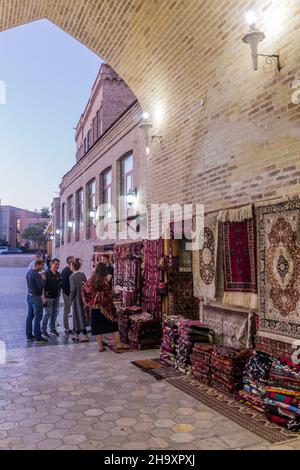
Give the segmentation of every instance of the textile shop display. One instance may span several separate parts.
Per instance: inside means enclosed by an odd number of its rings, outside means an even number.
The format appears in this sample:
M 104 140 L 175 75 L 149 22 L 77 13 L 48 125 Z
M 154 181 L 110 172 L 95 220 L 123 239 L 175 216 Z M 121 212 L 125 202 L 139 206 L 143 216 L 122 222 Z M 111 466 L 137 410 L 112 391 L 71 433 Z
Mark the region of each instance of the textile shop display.
M 155 319 L 160 319 L 161 315 L 161 295 L 159 291 L 159 285 L 162 280 L 163 282 L 163 273 L 160 267 L 160 261 L 163 256 L 163 239 L 157 240 L 146 240 L 144 243 L 144 275 L 143 282 L 144 280 L 143 293 L 143 308 L 152 314 Z
M 166 364 L 170 366 L 177 367 L 177 354 L 179 333 L 178 332 L 178 324 L 180 320 L 183 320 L 183 318 L 178 316 L 167 316 L 163 324 L 163 337 L 160 352 L 160 360 Z
M 177 366 L 180 371 L 185 373 L 187 372 L 191 372 L 191 355 L 193 351 L 193 348 L 196 343 L 204 343 L 213 344 L 214 339 L 214 335 L 211 329 L 199 321 L 188 320 L 184 320 L 178 322 L 178 341 Z
M 159 346 L 161 342 L 161 329 L 159 321 L 155 319 L 152 319 L 151 315 L 147 312 L 143 312 L 138 314 L 134 314 L 130 316 L 130 327 L 128 333 L 128 340 L 130 345 L 135 348 L 140 349 L 154 348 Z
M 208 305 L 202 305 L 202 316 L 203 322 L 213 330 L 215 334 L 215 344 L 238 348 L 252 348 L 256 331 L 255 315 L 254 312 L 241 312 L 232 310 L 227 307 Z
M 192 374 L 196 379 L 205 384 L 208 385 L 211 383 L 211 354 L 214 347 L 211 345 L 196 343 L 193 348 L 192 359 L 191 358 L 192 366 Z
M 130 327 L 130 316 L 137 313 L 141 313 L 142 309 L 141 307 L 136 306 L 132 306 L 127 308 L 121 307 L 118 312 L 119 314 L 119 319 L 118 321 L 121 340 L 124 344 L 128 344 L 129 341 L 128 336 L 129 331 Z
M 284 360 L 292 360 L 292 356 L 295 352 L 295 350 L 291 344 L 264 337 L 259 334 L 256 338 L 256 350 L 264 352 L 268 354 L 273 357 Z
M 205 300 L 214 300 L 216 295 L 216 270 L 217 258 L 218 236 L 218 224 L 216 215 L 205 216 L 204 223 L 203 245 L 200 250 L 193 250 L 192 255 L 193 278 L 194 284 L 193 283 L 194 296 L 198 298 L 202 298 Z
M 245 369 L 243 379 L 243 390 L 238 391 L 238 399 L 243 403 L 247 405 L 251 408 L 259 412 L 264 413 L 265 411 L 265 404 L 264 399 L 266 395 L 266 385 L 269 378 L 269 374 L 272 364 L 272 360 L 269 355 L 259 352 L 254 352 L 247 363 Z
M 235 348 L 220 346 L 215 346 L 212 352 L 211 359 L 211 366 L 212 376 L 211 385 L 218 390 L 226 393 L 235 395 L 243 386 L 243 371 L 250 354 L 250 350 L 247 349 L 241 350 Z
M 140 301 L 142 283 L 141 267 L 142 243 L 139 242 L 134 244 L 116 245 L 114 247 L 114 291 L 122 292 L 122 305 L 125 307 L 131 306 L 135 303 Z
M 193 294 L 193 277 L 191 272 L 179 272 L 175 265 L 172 272 L 169 277 L 169 290 L 170 308 L 169 312 L 173 315 L 180 315 L 186 318 L 198 320 L 199 318 L 199 300 Z
M 238 209 L 227 210 L 219 212 L 218 219 L 221 223 L 222 237 L 223 263 L 224 281 L 224 297 L 223 301 L 225 304 L 238 305 L 251 309 L 257 308 L 257 290 L 256 267 L 256 257 L 255 224 L 253 214 L 253 207 L 251 205 Z
M 288 429 L 295 432 L 300 432 L 300 364 L 296 365 L 289 361 L 283 362 L 275 359 L 270 370 L 269 379 L 266 388 L 265 406 L 267 418 L 272 422 L 287 428 Z
M 259 289 L 259 304 L 260 314 L 259 329 L 260 335 L 280 340 L 280 336 L 300 339 L 300 247 L 298 238 L 300 219 L 300 198 L 296 197 L 272 204 L 256 204 L 257 230 L 258 267 Z

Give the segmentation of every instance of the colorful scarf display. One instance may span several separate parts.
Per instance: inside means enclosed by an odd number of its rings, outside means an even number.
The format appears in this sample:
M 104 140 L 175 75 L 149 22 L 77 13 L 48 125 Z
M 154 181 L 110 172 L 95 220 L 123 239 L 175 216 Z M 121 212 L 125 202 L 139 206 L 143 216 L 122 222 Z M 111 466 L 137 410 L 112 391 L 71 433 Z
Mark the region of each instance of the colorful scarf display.
M 257 204 L 256 210 L 257 222 L 258 272 L 259 286 L 259 308 L 260 312 L 259 329 L 260 335 L 277 340 L 282 336 L 300 339 L 300 247 L 298 242 L 300 201 L 299 196 L 272 204 Z
M 239 305 L 248 308 L 257 308 L 256 256 L 255 229 L 252 206 L 246 206 L 245 208 L 226 211 L 221 211 L 218 216 L 218 219 L 221 223 L 222 238 L 223 258 L 224 286 L 224 304 Z

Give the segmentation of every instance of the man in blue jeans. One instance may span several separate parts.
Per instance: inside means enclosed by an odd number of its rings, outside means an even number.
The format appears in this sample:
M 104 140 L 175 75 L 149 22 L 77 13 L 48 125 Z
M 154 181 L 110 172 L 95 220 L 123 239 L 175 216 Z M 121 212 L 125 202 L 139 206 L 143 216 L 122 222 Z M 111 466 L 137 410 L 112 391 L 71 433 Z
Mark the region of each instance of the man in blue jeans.
M 41 322 L 43 315 L 43 302 L 42 297 L 43 291 L 45 284 L 42 273 L 44 263 L 43 260 L 36 260 L 32 269 L 29 270 L 26 277 L 27 283 L 28 293 L 27 297 L 28 309 L 28 313 L 26 321 L 26 329 L 27 341 L 35 341 L 36 344 L 42 344 L 48 341 L 42 337 L 41 328 Z
M 60 336 L 56 329 L 56 321 L 58 313 L 59 307 L 59 300 L 61 288 L 61 276 L 58 270 L 60 265 L 60 261 L 56 258 L 52 260 L 50 269 L 45 273 L 45 281 L 43 297 L 43 301 L 45 308 L 45 312 L 44 317 L 42 323 L 42 336 L 48 339 L 51 335 L 56 336 Z M 50 336 L 47 331 L 47 330 L 49 320 L 50 318 Z

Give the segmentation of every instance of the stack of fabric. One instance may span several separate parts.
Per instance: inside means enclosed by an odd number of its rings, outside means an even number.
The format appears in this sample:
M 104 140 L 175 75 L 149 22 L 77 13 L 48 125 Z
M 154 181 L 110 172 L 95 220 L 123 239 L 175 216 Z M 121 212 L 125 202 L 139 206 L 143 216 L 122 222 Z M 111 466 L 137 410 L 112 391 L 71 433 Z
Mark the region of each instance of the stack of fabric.
M 125 344 L 129 343 L 128 336 L 131 322 L 130 321 L 130 317 L 135 314 L 142 312 L 142 308 L 138 306 L 132 306 L 127 308 L 121 307 L 119 310 L 119 317 L 118 322 L 121 341 Z
M 161 346 L 160 355 L 160 360 L 166 364 L 177 368 L 177 359 L 178 339 L 179 335 L 178 330 L 178 322 L 184 318 L 177 316 L 170 316 L 164 321 L 163 328 L 163 338 Z
M 243 403 L 255 410 L 264 413 L 265 411 L 265 404 L 264 400 L 266 393 L 266 384 L 269 378 L 269 374 L 272 363 L 272 360 L 269 355 L 261 352 L 254 352 L 247 363 L 245 369 L 243 378 L 244 388 L 238 392 L 238 399 Z
M 266 396 L 265 401 L 267 418 L 272 422 L 280 425 L 292 431 L 299 432 L 300 430 L 300 367 L 289 361 L 282 361 L 276 359 L 273 363 L 270 372 L 270 378 L 266 388 Z
M 179 321 L 178 328 L 179 337 L 178 340 L 178 348 L 177 365 L 179 370 L 184 373 L 191 373 L 191 355 L 193 351 L 193 348 L 196 343 L 200 343 L 213 344 L 214 336 L 212 330 L 201 322 L 196 320 L 185 320 Z
M 139 314 L 134 314 L 130 316 L 130 328 L 128 334 L 128 339 L 131 346 L 135 348 L 141 349 L 154 348 L 160 345 L 161 341 L 161 330 L 160 325 L 158 321 L 152 318 L 151 314 L 147 312 L 143 312 Z
M 243 373 L 246 363 L 249 358 L 250 351 L 247 349 L 240 350 L 235 348 L 222 346 L 215 346 L 212 352 L 211 363 L 212 375 L 212 379 L 211 383 L 214 388 L 226 393 L 235 395 L 243 386 Z
M 192 360 L 191 358 L 192 364 L 192 374 L 196 379 L 205 384 L 208 385 L 211 383 L 211 354 L 214 347 L 211 345 L 196 343 L 193 349 Z

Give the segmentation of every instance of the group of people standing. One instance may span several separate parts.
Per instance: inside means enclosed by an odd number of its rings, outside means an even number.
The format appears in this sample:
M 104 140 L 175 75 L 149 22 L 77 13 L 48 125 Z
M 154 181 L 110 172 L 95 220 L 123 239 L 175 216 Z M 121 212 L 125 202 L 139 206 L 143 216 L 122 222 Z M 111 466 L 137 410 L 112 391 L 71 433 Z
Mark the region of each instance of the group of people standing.
M 89 342 L 87 327 L 91 325 L 91 334 L 96 336 L 99 352 L 105 351 L 102 335 L 108 333 L 113 333 L 116 343 L 116 348 L 120 350 L 127 349 L 127 346 L 122 344 L 120 338 L 117 319 L 117 312 L 112 297 L 113 268 L 110 262 L 109 256 L 104 255 L 101 262 L 97 266 L 89 281 L 81 270 L 81 260 L 72 256 L 67 258 L 67 265 L 60 274 L 60 260 L 53 258 L 48 269 L 39 253 L 37 253 L 34 260 L 29 266 L 26 278 L 28 291 L 27 299 L 28 309 L 26 324 L 26 331 L 27 341 L 33 341 L 37 344 L 47 343 L 51 336 L 60 336 L 56 328 L 60 295 L 62 294 L 64 305 L 63 323 L 65 335 L 69 337 L 75 342 Z M 72 308 L 73 330 L 68 324 Z

